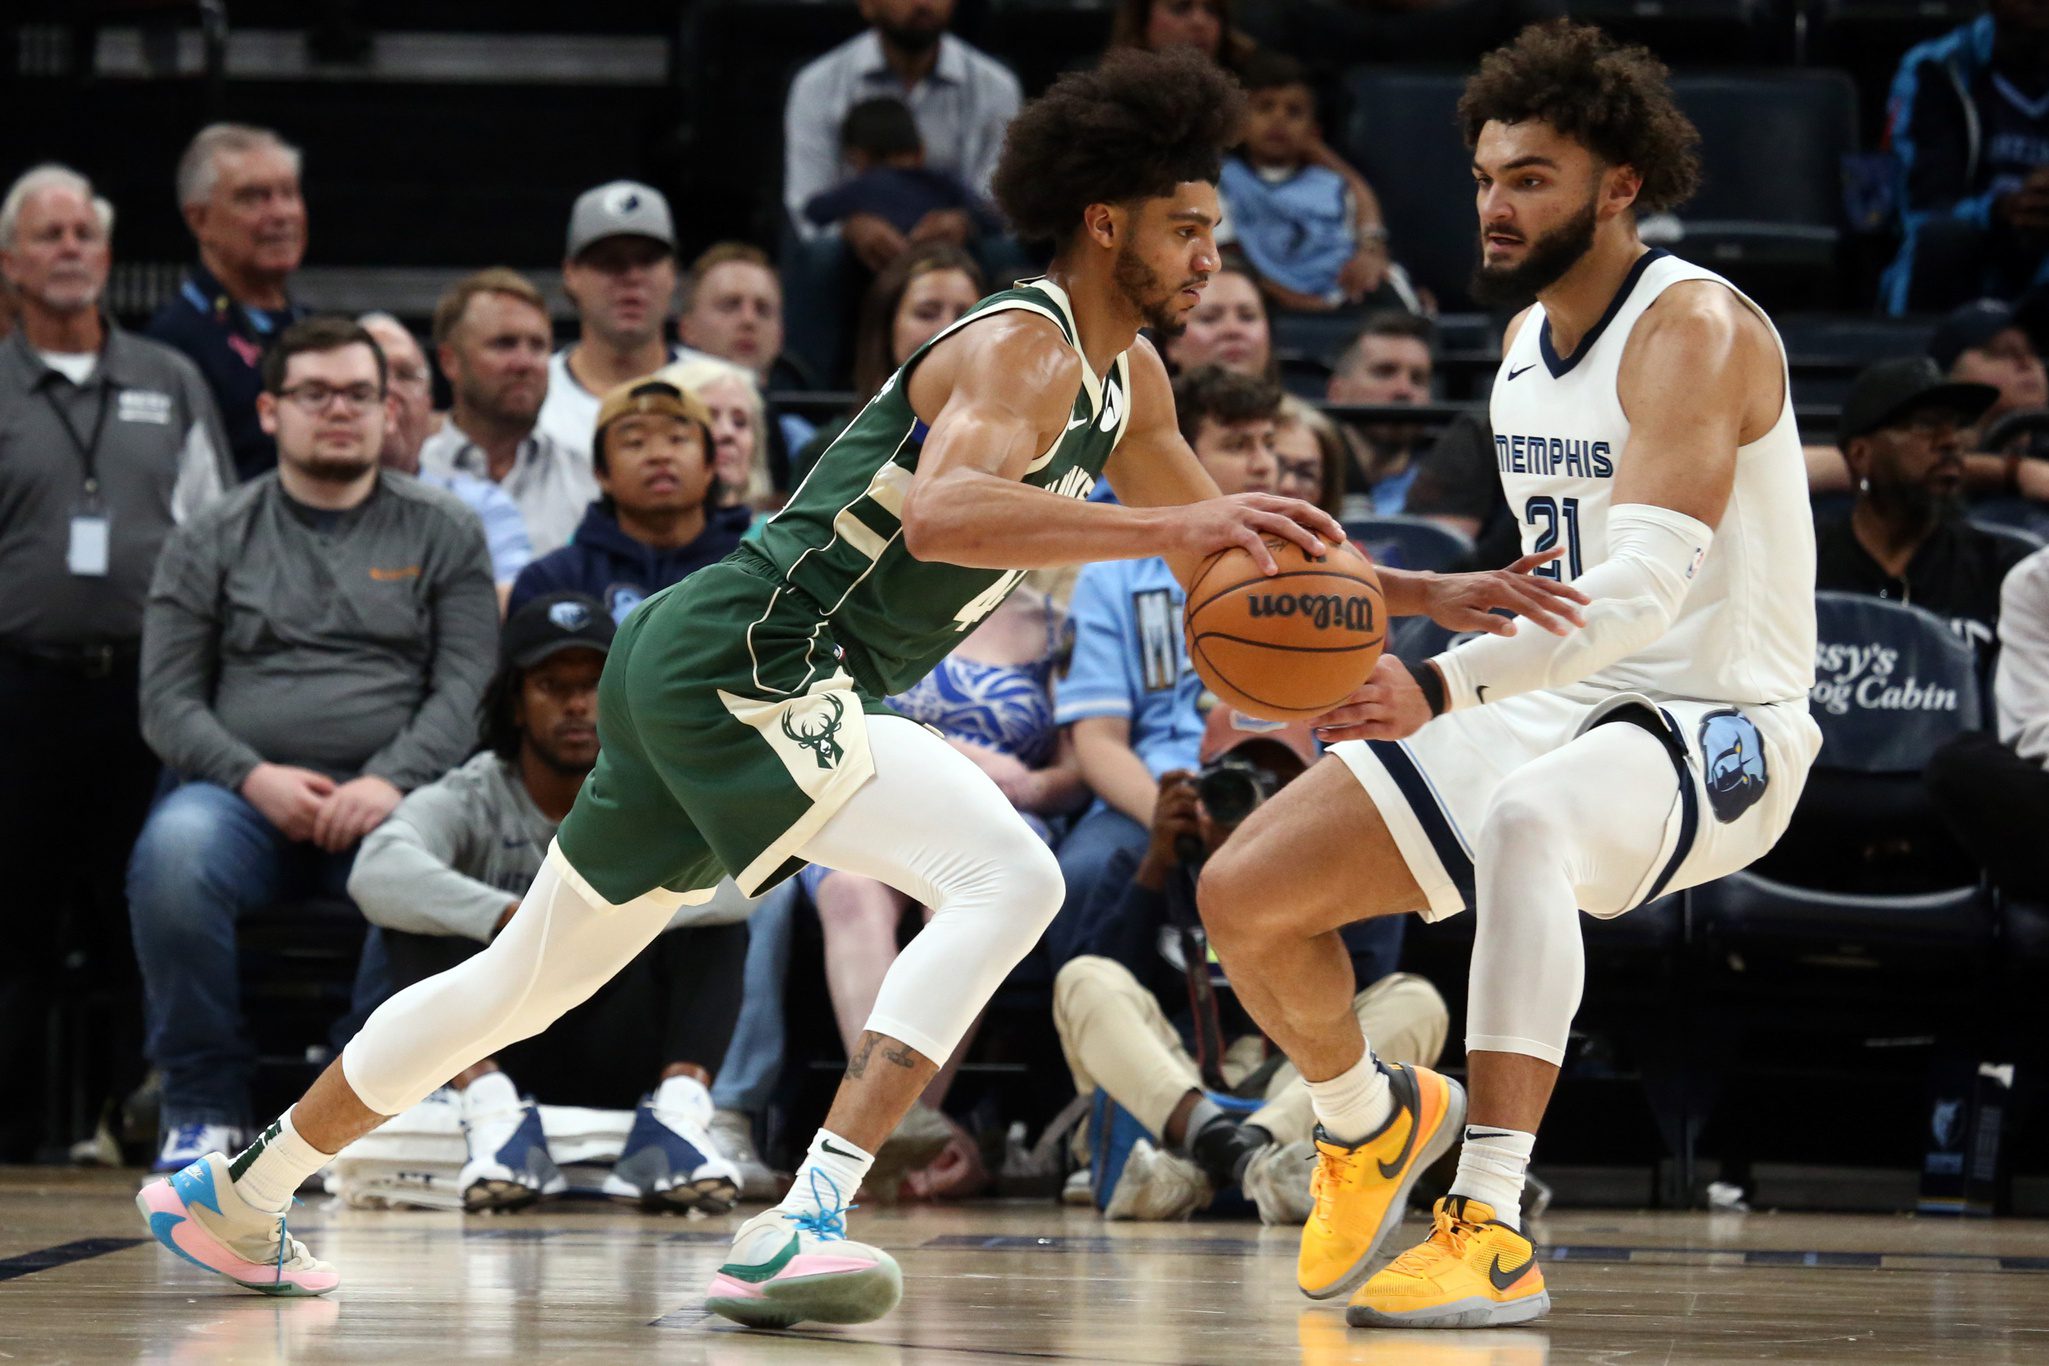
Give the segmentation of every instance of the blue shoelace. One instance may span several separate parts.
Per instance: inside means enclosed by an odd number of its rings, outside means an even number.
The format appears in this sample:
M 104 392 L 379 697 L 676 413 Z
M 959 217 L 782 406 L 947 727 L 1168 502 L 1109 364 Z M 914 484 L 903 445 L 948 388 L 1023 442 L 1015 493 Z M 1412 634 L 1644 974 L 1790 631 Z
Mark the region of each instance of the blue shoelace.
M 297 1197 L 292 1196 L 285 1212 L 280 1212 L 278 1234 L 278 1252 L 274 1283 L 282 1284 L 287 1251 L 290 1244 L 288 1225 L 289 1208 L 300 1203 Z
M 846 1236 L 845 1215 L 858 1205 L 841 1205 L 840 1194 L 829 1176 L 814 1168 L 811 1172 L 811 1195 L 819 1208 L 802 1213 L 786 1213 L 784 1217 L 792 1220 L 800 1231 L 808 1232 L 820 1238 L 844 1240 Z M 822 1180 L 827 1192 L 823 1195 L 818 1188 Z

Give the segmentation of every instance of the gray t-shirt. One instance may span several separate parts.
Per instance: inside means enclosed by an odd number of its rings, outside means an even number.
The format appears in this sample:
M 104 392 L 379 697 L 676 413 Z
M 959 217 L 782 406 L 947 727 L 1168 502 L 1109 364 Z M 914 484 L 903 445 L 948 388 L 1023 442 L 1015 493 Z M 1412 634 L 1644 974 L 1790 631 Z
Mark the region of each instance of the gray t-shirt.
M 394 930 L 488 941 L 507 906 L 523 897 L 538 872 L 557 826 L 536 807 L 513 766 L 487 749 L 437 781 L 410 792 L 386 822 L 364 838 L 349 879 L 348 892 L 370 922 Z
M 139 635 L 153 566 L 170 531 L 234 483 L 225 437 L 211 396 L 194 364 L 167 346 L 110 326 L 100 352 L 79 381 L 30 348 L 20 332 L 0 344 L 0 642 L 43 649 L 134 642 Z M 105 518 L 108 536 L 104 572 L 75 572 L 70 556 L 74 518 L 83 513 Z M 97 504 L 88 508 L 85 461 L 77 443 L 92 444 Z
M 259 761 L 299 765 L 342 779 L 375 773 L 405 791 L 435 780 L 473 747 L 481 695 L 496 662 L 497 604 L 485 539 L 477 517 L 453 495 L 385 471 L 364 503 L 341 513 L 319 513 L 287 498 L 274 471 L 244 485 L 177 530 L 167 541 L 155 575 L 144 620 L 141 695 L 143 737 L 171 769 L 234 790 Z
M 488 943 L 505 908 L 524 896 L 538 872 L 557 828 L 534 804 L 514 764 L 487 749 L 434 783 L 409 793 L 386 822 L 364 838 L 351 872 L 347 891 L 370 922 L 388 929 L 426 935 L 461 936 Z M 745 918 L 754 905 L 729 878 L 722 881 L 710 904 L 678 907 L 667 928 L 732 922 Z

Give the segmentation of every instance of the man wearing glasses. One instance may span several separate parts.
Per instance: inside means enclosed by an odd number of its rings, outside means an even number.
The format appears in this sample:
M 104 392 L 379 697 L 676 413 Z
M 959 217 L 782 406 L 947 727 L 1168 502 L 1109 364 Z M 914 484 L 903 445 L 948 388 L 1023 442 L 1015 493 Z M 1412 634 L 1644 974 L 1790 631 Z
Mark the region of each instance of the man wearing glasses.
M 265 356 L 258 417 L 279 448 L 279 465 L 192 518 L 165 543 L 144 615 L 141 702 L 143 736 L 181 782 L 155 804 L 132 856 L 127 886 L 137 953 L 147 989 L 148 1057 L 164 1074 L 159 1168 L 170 1169 L 242 1135 L 249 1123 L 247 1085 L 257 1046 L 240 1028 L 234 926 L 244 916 L 308 897 L 341 898 L 357 841 L 391 812 L 404 792 L 438 778 L 466 755 L 496 646 L 497 604 L 485 539 L 477 517 L 454 496 L 379 468 L 388 410 L 386 361 L 368 331 L 343 318 L 313 318 L 289 327 Z

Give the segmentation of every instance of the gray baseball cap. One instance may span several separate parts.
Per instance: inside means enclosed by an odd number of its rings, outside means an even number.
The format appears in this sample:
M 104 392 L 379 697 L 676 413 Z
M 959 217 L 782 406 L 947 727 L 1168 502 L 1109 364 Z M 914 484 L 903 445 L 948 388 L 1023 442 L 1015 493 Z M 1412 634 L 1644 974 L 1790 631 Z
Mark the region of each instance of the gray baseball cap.
M 676 251 L 676 239 L 669 204 L 660 191 L 640 182 L 621 180 L 600 185 L 579 195 L 572 210 L 566 244 L 566 255 L 573 260 L 598 241 L 609 237 L 626 235 L 646 237 Z

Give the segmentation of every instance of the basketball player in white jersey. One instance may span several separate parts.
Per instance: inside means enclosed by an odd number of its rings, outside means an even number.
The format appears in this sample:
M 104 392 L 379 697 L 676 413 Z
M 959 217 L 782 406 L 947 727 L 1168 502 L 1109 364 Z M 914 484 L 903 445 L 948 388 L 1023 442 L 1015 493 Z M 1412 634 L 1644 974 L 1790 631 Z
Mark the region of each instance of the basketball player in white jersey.
M 1582 629 L 1563 636 L 1528 629 L 1466 641 L 1414 668 L 1384 656 L 1365 688 L 1319 723 L 1332 754 L 1259 811 L 1204 872 L 1201 911 L 1238 996 L 1309 1080 L 1320 1128 L 1315 1210 L 1303 1231 L 1300 1287 L 1316 1299 L 1350 1294 L 1349 1323 L 1461 1327 L 1520 1322 L 1545 1313 L 1550 1301 L 1519 1211 L 1524 1175 L 1582 991 L 1581 911 L 1605 919 L 1750 864 L 1782 834 L 1820 740 L 1806 707 L 1814 650 L 1814 544 L 1783 350 L 1770 321 L 1726 280 L 1640 242 L 1637 215 L 1683 203 L 1698 178 L 1694 130 L 1673 103 L 1664 68 L 1644 49 L 1619 47 L 1597 29 L 1562 22 L 1530 28 L 1485 60 L 1459 105 L 1472 156 L 1483 258 L 1473 288 L 1484 303 L 1537 300 L 1510 323 L 1491 401 L 1497 465 L 1526 550 L 1563 549 L 1541 572 L 1561 573 L 1591 599 Z M 1434 921 L 1470 908 L 1477 914 L 1467 1038 L 1470 1096 L 1435 1072 L 1378 1063 L 1350 1010 L 1351 976 L 1337 928 L 1367 916 L 1412 911 Z M 1465 1124 L 1457 1175 L 1428 1239 L 1367 1279 L 1417 1174 L 1449 1146 Z

